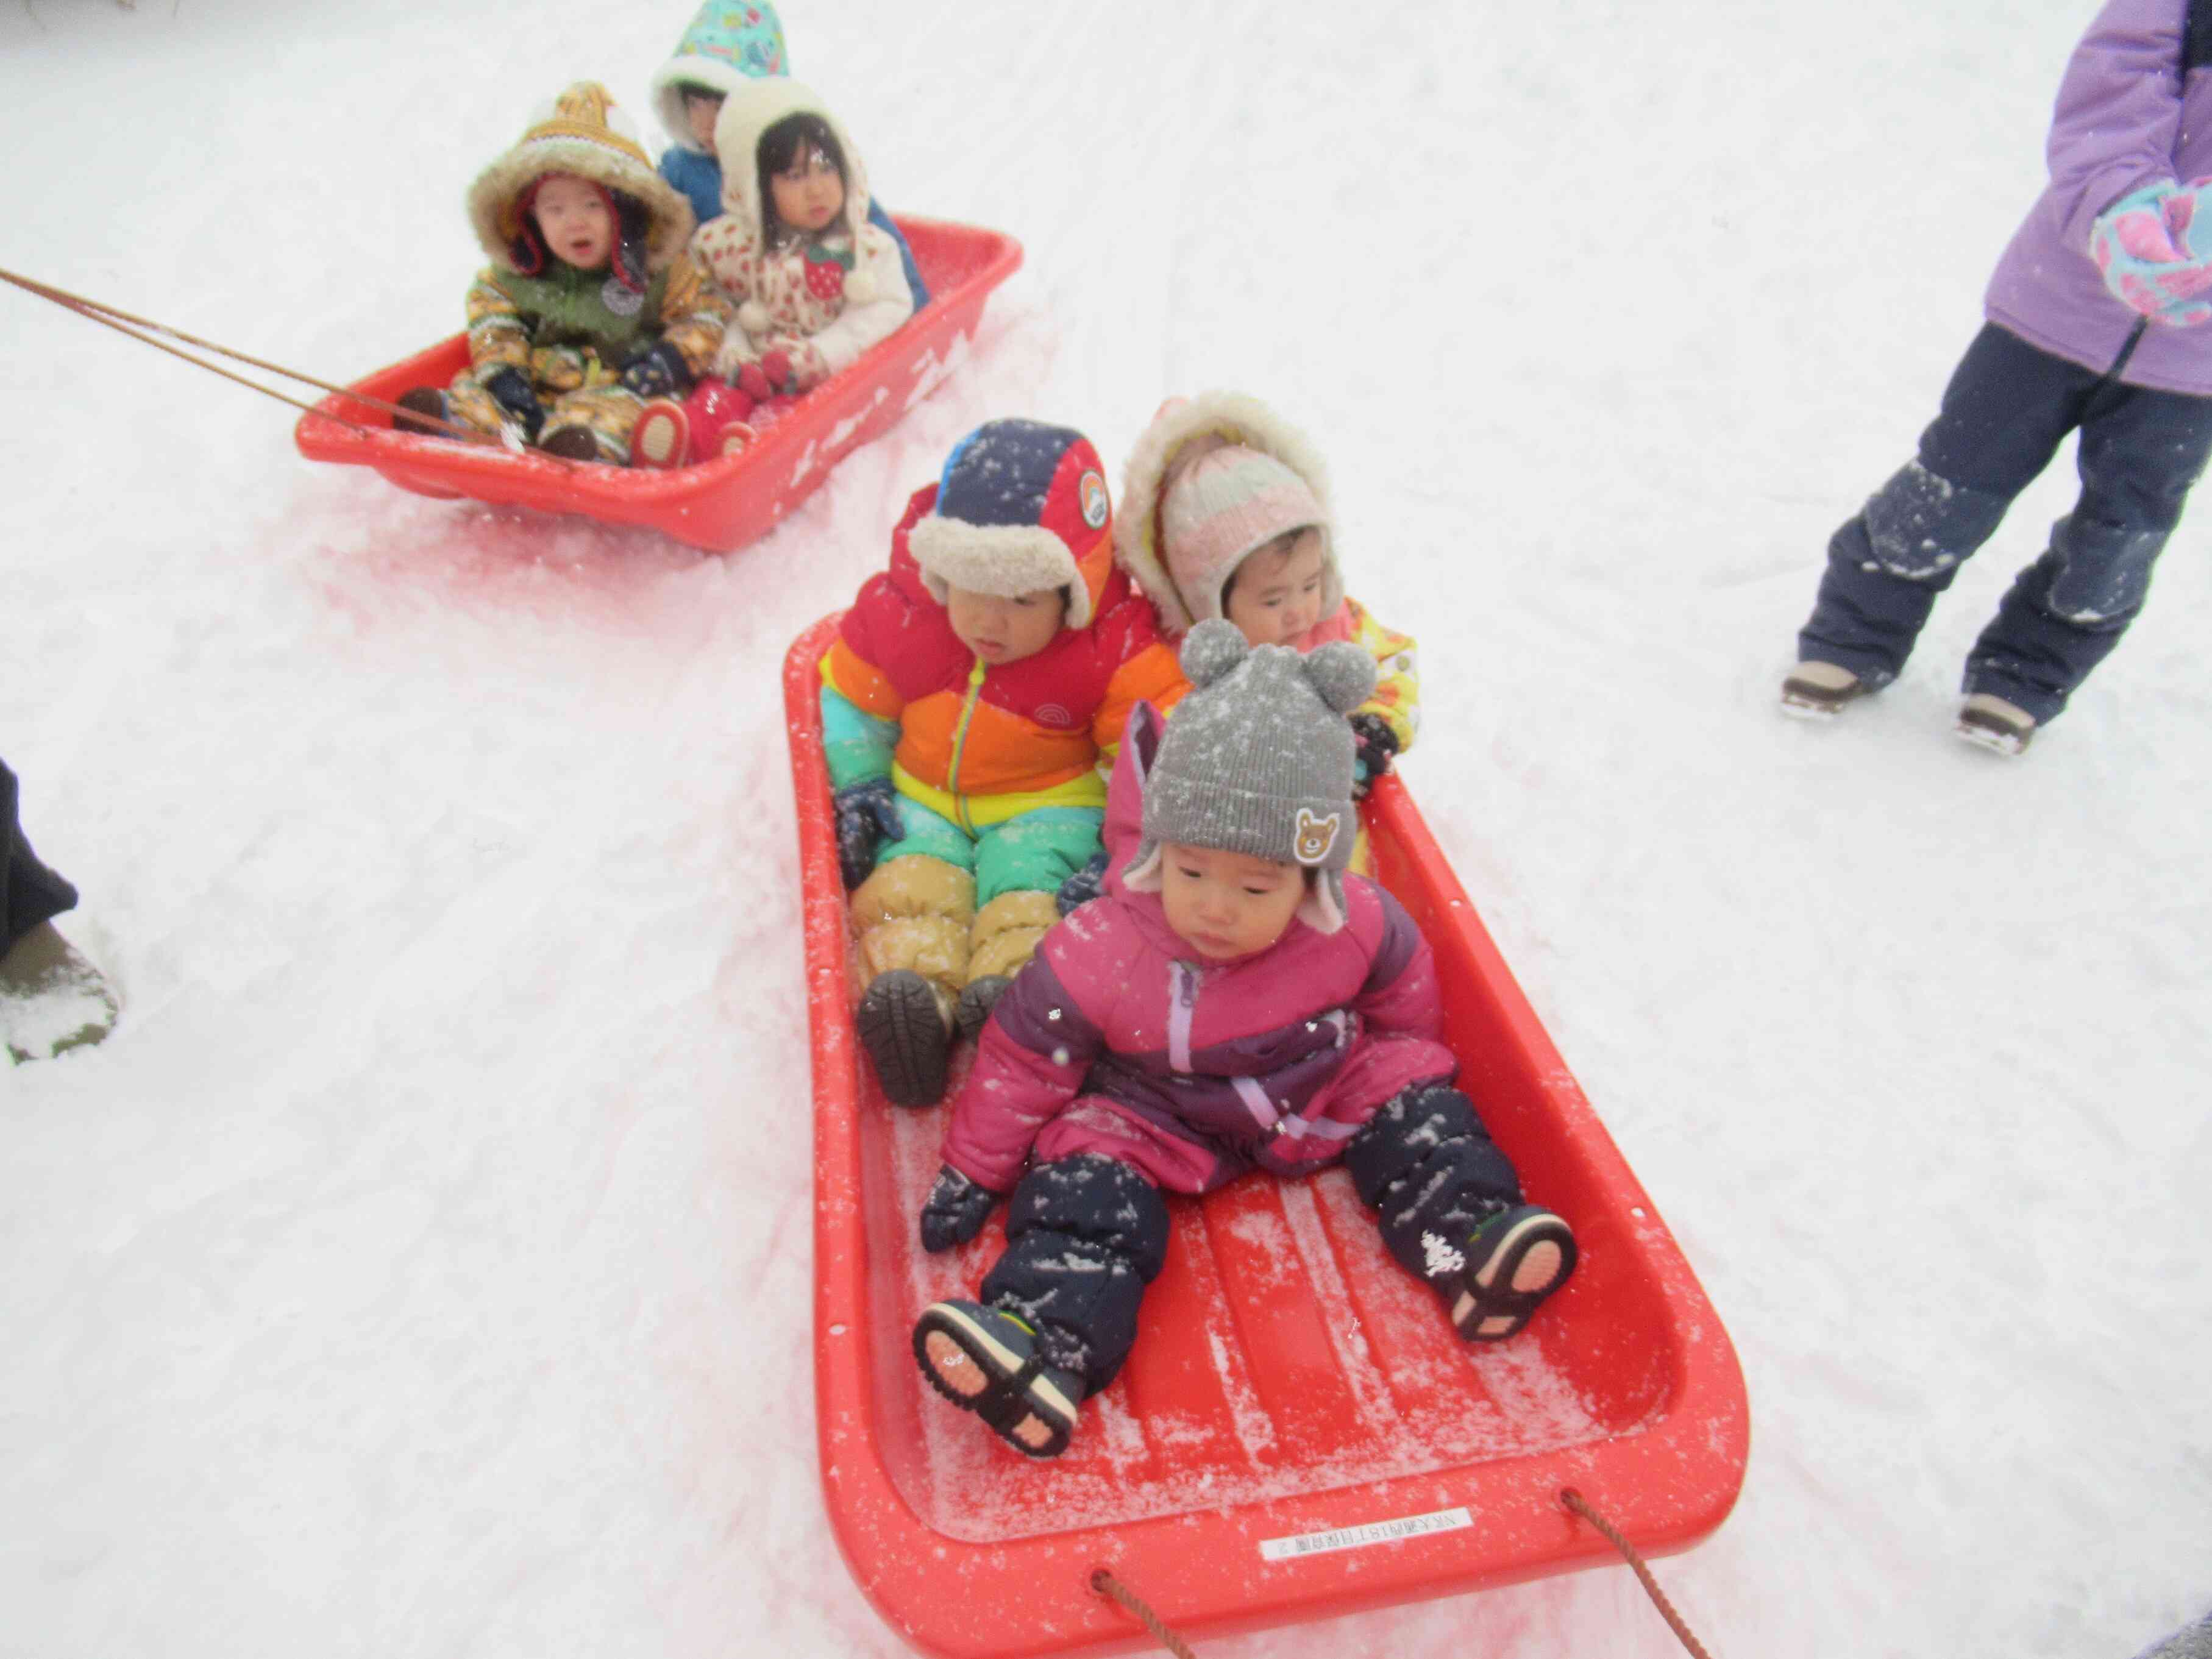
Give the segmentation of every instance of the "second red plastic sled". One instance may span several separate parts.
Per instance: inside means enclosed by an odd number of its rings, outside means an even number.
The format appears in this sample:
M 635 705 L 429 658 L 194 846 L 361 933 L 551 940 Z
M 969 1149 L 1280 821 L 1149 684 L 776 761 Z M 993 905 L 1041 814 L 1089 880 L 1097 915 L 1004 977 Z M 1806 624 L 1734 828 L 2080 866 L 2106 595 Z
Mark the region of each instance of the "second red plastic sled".
M 1677 1246 L 1545 1034 L 1402 786 L 1386 775 L 1364 807 L 1378 872 L 1433 946 L 1462 1079 L 1534 1197 L 1571 1219 L 1582 1252 L 1577 1274 L 1513 1341 L 1472 1348 L 1454 1337 L 1439 1301 L 1394 1263 L 1340 1169 L 1301 1182 L 1250 1176 L 1200 1201 L 1172 1200 L 1175 1233 L 1165 1269 L 1145 1299 L 1139 1339 L 1120 1379 L 1085 1405 L 1072 1448 L 1057 1461 L 1031 1463 L 928 1390 L 908 1346 L 913 1320 L 934 1298 L 969 1294 L 1005 1243 L 998 1220 L 967 1248 L 933 1258 L 920 1249 L 915 1217 L 937 1168 L 945 1112 L 890 1106 L 859 1054 L 847 917 L 819 731 L 817 664 L 836 618 L 803 633 L 786 659 L 785 688 L 800 839 L 814 1096 L 817 1411 L 822 1482 L 838 1541 L 861 1589 L 890 1626 L 923 1653 L 969 1659 L 1124 1651 L 1154 1645 L 1139 1624 L 1091 1586 L 1103 1566 L 1192 1639 L 1497 1585 L 1620 1559 L 1559 1497 L 1572 1486 L 1648 1555 L 1685 1549 L 1717 1528 L 1736 1498 L 1748 1454 L 1747 1402 L 1730 1341 Z
M 433 497 L 460 497 L 652 527 L 690 545 L 714 551 L 734 551 L 767 533 L 821 484 L 841 457 L 889 428 L 957 367 L 975 332 L 987 296 L 1022 263 L 1019 243 L 999 233 L 956 223 L 902 217 L 898 222 L 933 295 L 929 303 L 848 369 L 807 395 L 744 453 L 666 471 L 559 462 L 540 454 L 400 433 L 382 413 L 334 394 L 297 422 L 295 442 L 309 459 L 371 466 L 403 489 Z M 353 389 L 389 402 L 416 386 L 444 386 L 469 361 L 465 335 L 459 335 L 354 384 Z

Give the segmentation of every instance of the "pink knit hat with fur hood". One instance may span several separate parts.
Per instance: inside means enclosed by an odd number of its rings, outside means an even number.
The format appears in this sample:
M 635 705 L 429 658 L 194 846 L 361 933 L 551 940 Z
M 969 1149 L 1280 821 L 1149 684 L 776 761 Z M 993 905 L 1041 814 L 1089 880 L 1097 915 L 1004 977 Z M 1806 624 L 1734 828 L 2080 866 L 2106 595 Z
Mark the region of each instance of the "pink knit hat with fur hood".
M 1125 471 L 1122 508 L 1115 525 L 1116 559 L 1153 601 L 1170 634 L 1223 615 L 1222 592 L 1246 556 L 1279 535 L 1310 527 L 1320 532 L 1323 555 L 1323 617 L 1334 615 L 1343 599 L 1343 586 L 1330 527 L 1325 473 L 1304 436 L 1255 399 L 1231 393 L 1212 392 L 1165 403 L 1139 441 Z

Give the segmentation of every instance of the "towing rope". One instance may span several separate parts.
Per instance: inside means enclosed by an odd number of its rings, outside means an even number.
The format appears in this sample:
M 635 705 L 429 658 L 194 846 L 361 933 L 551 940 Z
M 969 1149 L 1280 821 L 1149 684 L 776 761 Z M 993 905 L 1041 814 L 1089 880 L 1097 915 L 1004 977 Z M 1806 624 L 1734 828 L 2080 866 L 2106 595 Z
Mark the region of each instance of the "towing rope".
M 1602 1516 L 1574 1488 L 1565 1488 L 1559 1494 L 1562 1506 L 1589 1522 L 1623 1555 L 1661 1614 L 1686 1649 L 1698 1659 L 1711 1659 L 1709 1654 L 1687 1627 L 1661 1589 L 1638 1551 L 1610 1522 Z
M 290 406 L 364 433 L 380 431 L 347 416 L 312 405 L 153 337 L 157 333 L 393 415 L 404 414 L 412 421 L 439 428 L 440 434 L 471 443 L 504 447 L 498 439 L 453 422 L 428 416 L 279 365 L 0 268 L 0 280 L 50 301 L 67 310 Z M 547 455 L 542 458 L 568 466 L 565 458 Z
M 1158 1642 L 1179 1659 L 1196 1659 L 1193 1650 L 1184 1640 L 1164 1623 L 1141 1598 L 1120 1582 L 1108 1568 L 1099 1567 L 1091 1574 L 1091 1585 L 1094 1591 L 1117 1602 L 1141 1621 Z

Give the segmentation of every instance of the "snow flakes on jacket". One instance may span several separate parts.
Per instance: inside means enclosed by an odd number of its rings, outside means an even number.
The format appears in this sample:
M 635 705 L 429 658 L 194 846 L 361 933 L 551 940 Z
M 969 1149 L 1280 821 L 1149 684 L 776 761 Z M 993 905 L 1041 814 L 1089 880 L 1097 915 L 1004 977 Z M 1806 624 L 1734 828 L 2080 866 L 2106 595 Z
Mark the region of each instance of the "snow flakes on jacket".
M 1346 878 L 1346 926 L 1324 934 L 1299 919 L 1268 950 L 1227 963 L 1200 962 L 1168 925 L 1158 894 L 1127 890 L 1121 874 L 1140 836 L 1143 773 L 1158 744 L 1159 716 L 1140 706 L 1117 759 L 1105 833 L 1110 867 L 1106 893 L 1060 921 L 1000 1000 L 952 1111 L 942 1159 L 992 1191 L 1010 1192 L 1032 1149 L 1041 1163 L 1091 1151 L 1132 1164 L 1168 1190 L 1204 1193 L 1254 1166 L 1293 1175 L 1324 1167 L 1390 1097 L 1413 1084 L 1451 1079 L 1458 1063 L 1440 1040 L 1441 1005 L 1432 954 L 1397 900 L 1363 877 Z

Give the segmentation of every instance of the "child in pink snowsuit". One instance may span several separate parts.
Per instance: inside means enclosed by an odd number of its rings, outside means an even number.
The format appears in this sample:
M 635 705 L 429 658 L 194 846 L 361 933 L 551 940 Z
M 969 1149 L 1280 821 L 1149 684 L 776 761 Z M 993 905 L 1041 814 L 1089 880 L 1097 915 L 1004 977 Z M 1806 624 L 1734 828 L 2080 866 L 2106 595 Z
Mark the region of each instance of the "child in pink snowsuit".
M 914 1334 L 917 1358 L 933 1385 L 1030 1456 L 1065 1449 L 1080 1398 L 1109 1384 L 1133 1346 L 1144 1287 L 1163 1267 L 1169 1226 L 1162 1191 L 1200 1194 L 1255 1167 L 1295 1177 L 1343 1158 L 1396 1259 L 1443 1292 L 1462 1337 L 1494 1341 L 1513 1335 L 1573 1268 L 1576 1244 L 1563 1219 L 1523 1200 L 1516 1173 L 1453 1082 L 1459 1065 L 1441 1041 L 1438 987 L 1429 948 L 1402 907 L 1376 884 L 1346 873 L 1354 836 L 1353 733 L 1345 717 L 1373 688 L 1374 660 L 1353 644 L 1250 647 L 1233 623 L 1214 619 L 1192 629 L 1181 658 L 1194 688 L 1165 723 L 1143 703 L 1133 713 L 1109 793 L 1105 895 L 1061 921 L 998 1001 L 951 1116 L 939 1176 L 920 1218 L 924 1248 L 939 1251 L 974 1237 L 1002 1194 L 1011 1194 L 1006 1249 L 973 1300 L 941 1301 L 924 1312 Z

